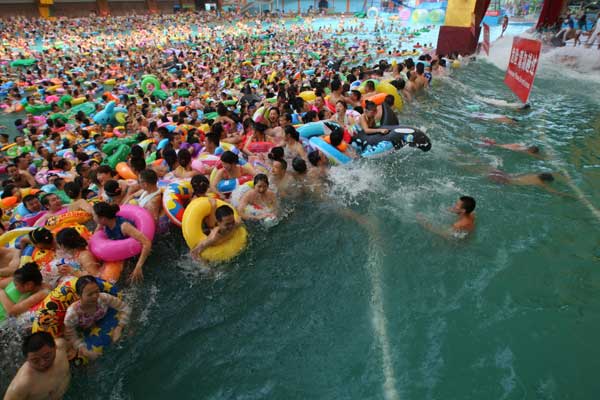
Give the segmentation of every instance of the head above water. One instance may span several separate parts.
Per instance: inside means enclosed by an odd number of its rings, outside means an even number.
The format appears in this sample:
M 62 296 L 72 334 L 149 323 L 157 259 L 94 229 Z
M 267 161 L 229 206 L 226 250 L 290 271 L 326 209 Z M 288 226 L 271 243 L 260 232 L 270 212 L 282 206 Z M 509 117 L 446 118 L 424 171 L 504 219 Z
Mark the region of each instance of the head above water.
M 461 207 L 465 214 L 467 215 L 474 211 L 476 207 L 476 202 L 474 198 L 470 196 L 461 196 L 459 199 L 461 203 Z
M 555 180 L 554 176 L 550 173 L 541 173 L 537 175 L 539 179 L 543 182 L 551 182 Z
M 50 333 L 44 332 L 36 332 L 26 337 L 23 342 L 22 351 L 30 367 L 39 372 L 46 372 L 54 363 L 56 355 L 56 345 L 53 337 Z

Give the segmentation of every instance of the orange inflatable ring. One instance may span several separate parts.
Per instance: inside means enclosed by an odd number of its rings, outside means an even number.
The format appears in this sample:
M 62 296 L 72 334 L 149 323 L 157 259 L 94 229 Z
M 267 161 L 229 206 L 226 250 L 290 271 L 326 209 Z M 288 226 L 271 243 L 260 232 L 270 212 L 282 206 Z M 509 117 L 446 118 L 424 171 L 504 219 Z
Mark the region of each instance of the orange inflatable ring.
M 137 180 L 137 176 L 126 162 L 119 162 L 116 166 L 115 168 L 117 172 L 121 178 L 126 179 L 128 179 Z
M 336 147 L 339 151 L 344 152 L 348 149 L 348 144 L 344 141 L 343 141 Z M 330 136 L 324 136 L 323 139 L 326 143 L 331 144 L 330 140 Z

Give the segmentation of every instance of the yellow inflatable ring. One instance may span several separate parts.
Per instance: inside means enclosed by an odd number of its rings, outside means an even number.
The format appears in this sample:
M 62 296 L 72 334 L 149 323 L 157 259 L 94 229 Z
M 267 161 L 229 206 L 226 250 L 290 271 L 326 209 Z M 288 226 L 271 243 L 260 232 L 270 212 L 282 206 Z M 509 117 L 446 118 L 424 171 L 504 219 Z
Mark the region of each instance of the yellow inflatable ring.
M 182 221 L 182 232 L 185 240 L 189 248 L 192 249 L 199 243 L 207 238 L 201 227 L 201 223 L 211 210 L 211 205 L 208 198 L 196 198 L 186 207 Z M 229 241 L 205 249 L 200 255 L 203 259 L 213 262 L 223 262 L 235 257 L 247 246 L 247 229 L 243 226 L 238 227 Z M 239 218 L 234 207 L 224 201 L 216 200 L 216 206 L 228 205 L 233 209 L 236 220 Z

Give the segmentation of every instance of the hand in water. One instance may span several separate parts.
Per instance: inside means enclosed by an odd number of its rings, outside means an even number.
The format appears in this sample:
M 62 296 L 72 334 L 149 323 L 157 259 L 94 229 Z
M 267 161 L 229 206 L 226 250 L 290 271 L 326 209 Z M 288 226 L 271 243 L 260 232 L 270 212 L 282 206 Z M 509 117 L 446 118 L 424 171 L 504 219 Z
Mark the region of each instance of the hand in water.
M 136 266 L 130 275 L 129 280 L 130 283 L 137 283 L 142 281 L 143 279 L 143 272 L 141 267 L 138 267 Z
M 111 336 L 113 343 L 114 343 L 120 340 L 122 333 L 122 328 L 121 326 L 117 326 L 113 331 L 111 335 Z

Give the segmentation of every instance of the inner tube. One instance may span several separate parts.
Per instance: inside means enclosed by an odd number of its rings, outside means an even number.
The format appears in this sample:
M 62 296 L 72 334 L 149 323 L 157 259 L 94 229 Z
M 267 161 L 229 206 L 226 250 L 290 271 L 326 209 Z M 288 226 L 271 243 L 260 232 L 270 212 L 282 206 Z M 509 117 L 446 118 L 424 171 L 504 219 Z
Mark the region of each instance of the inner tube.
M 142 245 L 136 240 L 130 237 L 120 240 L 112 240 L 108 238 L 103 230 L 98 230 L 89 241 L 89 249 L 95 257 L 103 261 L 120 261 L 139 255 L 142 249 Z M 141 207 L 130 205 L 122 205 L 117 215 L 132 221 L 134 226 L 146 236 L 151 241 L 153 240 L 156 228 L 154 220 L 148 211 Z
M 148 85 L 150 84 L 154 87 L 153 91 L 160 90 L 161 86 L 160 82 L 159 81 L 155 76 L 151 75 L 147 75 L 142 79 L 141 84 L 141 88 L 144 93 L 148 94 L 149 88 L 148 90 Z
M 429 151 L 432 145 L 428 136 L 423 132 L 417 128 L 408 126 L 397 125 L 389 126 L 384 125 L 379 128 L 385 128 L 391 131 L 387 134 L 367 134 L 362 131 L 359 131 L 353 141 L 365 150 L 367 145 L 374 146 L 383 141 L 388 141 L 392 143 L 396 149 L 398 149 L 408 145 L 410 147 L 415 147 L 425 152 Z
M 201 222 L 211 211 L 211 205 L 208 198 L 204 197 L 195 199 L 186 207 L 183 217 L 182 224 L 182 232 L 185 240 L 189 248 L 192 249 L 199 243 L 208 237 L 202 230 Z M 204 259 L 210 262 L 223 262 L 235 257 L 243 251 L 247 244 L 247 230 L 243 225 L 236 228 L 236 230 L 228 241 L 207 248 L 199 255 Z M 216 207 L 229 204 L 220 200 L 216 200 Z M 234 207 L 230 206 L 234 210 L 234 214 L 237 219 L 237 212 Z
M 177 226 L 181 227 L 184 212 L 187 204 L 188 204 L 193 192 L 191 184 L 188 180 L 179 182 L 170 183 L 163 192 L 162 201 L 164 210 L 169 219 Z
M 372 8 L 369 8 L 366 14 L 367 17 L 370 18 L 377 18 L 379 14 L 379 12 L 378 8 L 374 7 L 370 7 Z

